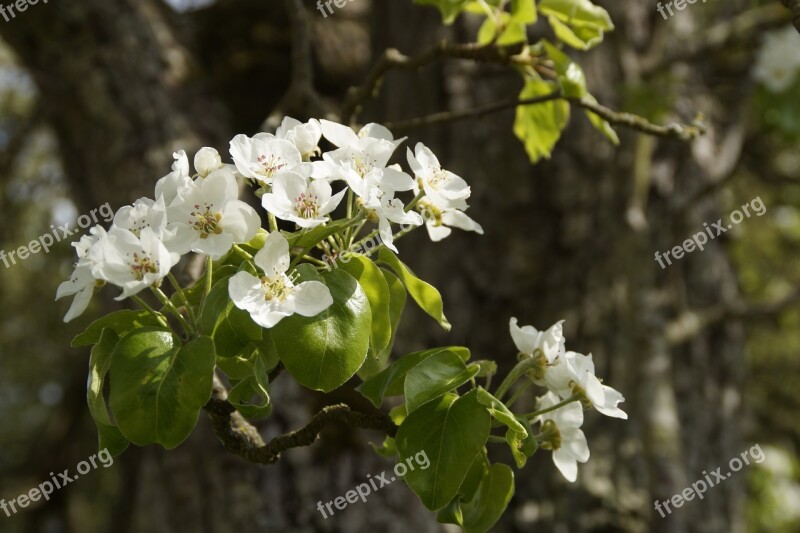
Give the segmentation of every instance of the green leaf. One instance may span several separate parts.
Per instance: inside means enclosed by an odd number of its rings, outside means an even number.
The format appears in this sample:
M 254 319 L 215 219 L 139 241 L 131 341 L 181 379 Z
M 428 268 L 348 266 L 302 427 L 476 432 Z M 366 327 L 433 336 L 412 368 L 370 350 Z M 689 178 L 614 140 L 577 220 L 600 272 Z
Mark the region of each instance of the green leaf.
M 352 377 L 362 365 L 368 353 L 371 331 L 371 313 L 368 300 L 363 290 L 353 277 L 341 270 L 323 273 L 322 279 L 331 291 L 333 305 L 315 317 L 290 316 L 280 321 L 270 332 L 278 354 L 288 370 L 300 384 L 311 389 L 329 392 L 339 387 Z
M 198 308 L 201 304 L 205 288 L 205 282 L 206 276 L 204 273 L 191 287 L 184 289 L 184 293 L 191 306 Z M 221 280 L 229 278 L 237 272 L 237 266 L 233 266 L 228 264 L 215 264 L 213 268 L 212 277 L 212 286 L 220 282 Z M 173 293 L 170 298 L 173 304 L 179 307 L 185 304 L 177 293 Z
M 532 456 L 538 449 L 538 445 L 529 421 L 523 417 L 519 416 L 515 419 L 526 429 L 527 434 L 523 436 L 522 434 L 510 428 L 506 432 L 506 438 L 518 468 L 524 468 L 528 458 Z
M 406 402 L 407 412 L 411 413 L 424 404 L 437 398 L 469 381 L 480 370 L 476 365 L 472 365 L 468 368 L 462 360 L 456 353 L 449 351 L 442 351 L 422 361 L 408 372 L 404 384 L 404 393 Z
M 424 311 L 438 322 L 446 332 L 452 328 L 444 315 L 441 294 L 434 287 L 418 278 L 406 265 L 401 262 L 393 252 L 383 247 L 379 254 L 380 261 L 388 265 L 397 275 L 411 296 L 420 307 Z
M 475 495 L 470 501 L 461 504 L 463 516 L 463 528 L 466 533 L 485 533 L 490 530 L 504 512 L 514 493 L 514 475 L 512 469 L 504 464 L 494 464 L 489 468 L 488 472 L 483 478 Z
M 235 306 L 228 293 L 229 277 L 222 280 L 213 286 L 206 300 L 202 315 L 200 319 L 200 331 L 214 340 L 217 355 L 221 357 L 235 357 L 252 341 L 259 341 L 262 337 L 262 328 L 253 322 L 248 313 Z
M 127 333 L 141 327 L 150 326 L 162 326 L 157 319 L 146 310 L 123 310 L 111 313 L 93 322 L 87 327 L 85 331 L 77 335 L 70 344 L 74 347 L 78 347 L 95 344 L 100 341 L 102 333 L 104 329 L 109 329 L 115 333 L 118 337 L 122 337 Z
M 445 24 L 451 24 L 460 13 L 464 10 L 465 6 L 471 2 L 471 0 L 414 0 L 414 3 L 422 5 L 431 5 L 437 7 L 440 11 Z
M 536 442 L 528 422 L 517 417 L 499 400 L 483 388 L 478 387 L 478 400 L 482 405 L 486 406 L 491 416 L 497 421 L 508 428 L 506 434 L 506 438 L 519 469 L 524 467 L 528 457 L 534 453 L 536 449 Z M 531 441 L 534 445 L 531 451 Z
M 437 515 L 437 520 L 441 523 L 452 523 L 463 527 L 463 514 L 461 508 L 461 502 L 471 500 L 479 489 L 482 480 L 489 473 L 489 464 L 484 451 L 476 456 L 466 475 L 466 476 L 459 489 L 457 496 L 451 501 L 449 505 L 441 510 Z
M 405 378 L 408 372 L 423 361 L 436 354 L 447 351 L 457 354 L 463 362 L 469 361 L 470 353 L 467 348 L 459 347 L 441 347 L 408 354 L 399 359 L 389 367 L 366 381 L 357 387 L 358 391 L 373 403 L 376 407 L 380 407 L 385 396 L 394 396 L 404 394 Z
M 587 109 L 585 113 L 593 126 L 605 136 L 609 139 L 612 144 L 619 145 L 620 141 L 616 132 L 610 124 L 610 123 L 600 116 Z M 595 97 L 590 94 L 586 94 L 583 99 L 597 104 Z
M 255 360 L 254 368 L 252 374 L 246 379 L 238 383 L 229 391 L 228 398 L 229 402 L 246 418 L 251 419 L 259 419 L 268 417 L 273 409 L 268 391 L 269 380 L 268 379 L 268 372 L 265 362 L 265 358 L 259 356 Z M 254 396 L 259 398 L 255 403 L 251 402 Z
M 380 352 L 377 356 L 378 361 L 384 362 L 388 360 L 395 342 L 397 333 L 407 299 L 407 292 L 397 276 L 386 270 L 381 269 L 381 272 L 386 280 L 390 295 L 389 308 L 389 314 L 391 329 L 391 336 L 390 341 L 386 348 Z
M 99 450 L 107 449 L 112 456 L 116 457 L 126 450 L 130 442 L 122 434 L 117 426 L 110 418 L 103 391 L 105 377 L 109 370 L 112 360 L 111 355 L 119 340 L 117 335 L 112 329 L 104 329 L 99 340 L 91 350 L 87 388 L 87 401 L 91 415 L 95 422 L 98 430 L 99 444 Z
M 435 401 L 427 403 L 408 416 L 398 430 L 396 442 L 401 462 L 423 450 L 431 460 L 431 466 L 424 470 L 418 469 L 408 472 L 404 479 L 428 509 L 437 510 L 448 504 L 458 492 L 474 459 L 481 451 L 488 440 L 490 428 L 490 417 L 485 408 L 478 403 L 476 392 L 472 391 L 461 398 L 449 393 Z
M 518 421 L 513 413 L 499 400 L 490 393 L 481 387 L 478 387 L 477 392 L 478 402 L 485 406 L 493 418 L 524 438 L 528 435 L 526 428 Z
M 581 98 L 587 94 L 586 81 L 584 73 L 580 66 L 564 53 L 546 40 L 543 40 L 542 43 L 549 57 L 554 63 L 562 93 L 565 97 L 572 98 Z
M 215 363 L 214 343 L 209 337 L 200 337 L 184 345 L 168 330 L 161 328 L 143 328 L 130 333 L 120 340 L 112 355 L 110 403 L 122 434 L 138 446 L 157 444 L 169 449 L 176 447 L 188 437 L 196 425 L 200 411 L 210 397 Z
M 377 445 L 373 443 L 370 443 L 374 451 L 379 455 L 389 458 L 393 458 L 397 456 L 397 450 L 394 438 L 387 436 L 381 445 Z
M 512 0 L 511 15 L 511 20 L 515 22 L 527 25 L 534 24 L 537 20 L 537 13 L 535 0 Z
M 359 254 L 351 254 L 350 261 L 341 264 L 339 268 L 350 274 L 361 286 L 365 293 L 370 305 L 372 320 L 372 331 L 370 341 L 370 347 L 373 353 L 377 355 L 389 345 L 392 335 L 392 326 L 390 320 L 390 292 L 386 279 L 379 268 L 366 256 Z
M 517 107 L 514 128 L 514 133 L 523 143 L 532 163 L 536 163 L 542 158 L 549 159 L 553 149 L 560 137 L 569 120 L 570 110 L 569 103 L 561 99 L 556 99 L 545 102 Z M 519 97 L 521 100 L 549 95 L 557 89 L 553 84 L 539 79 L 528 79 Z
M 588 0 L 540 0 L 539 9 L 542 14 L 546 15 L 557 37 L 563 42 L 571 47 L 583 50 L 588 50 L 603 41 L 604 32 L 613 30 L 614 26 L 607 11 Z

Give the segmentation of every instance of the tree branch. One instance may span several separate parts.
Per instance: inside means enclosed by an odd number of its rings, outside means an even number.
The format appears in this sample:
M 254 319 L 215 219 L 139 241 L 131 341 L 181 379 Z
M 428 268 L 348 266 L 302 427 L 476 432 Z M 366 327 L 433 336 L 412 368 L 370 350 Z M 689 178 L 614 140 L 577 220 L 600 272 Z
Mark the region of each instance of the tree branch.
M 505 64 L 520 63 L 527 63 L 531 60 L 516 60 L 515 56 L 521 51 L 521 45 L 504 46 L 469 44 L 451 44 L 442 41 L 418 56 L 410 57 L 393 48 L 385 50 L 368 74 L 364 83 L 358 87 L 354 87 L 349 90 L 342 108 L 341 122 L 347 124 L 354 120 L 360 111 L 362 105 L 368 100 L 377 96 L 383 79 L 386 73 L 393 68 L 408 70 L 415 70 L 435 61 L 444 58 L 466 59 L 488 63 Z
M 622 112 L 616 112 L 600 104 L 585 98 L 568 98 L 567 100 L 578 106 L 590 111 L 604 119 L 611 124 L 623 126 L 654 136 L 666 137 L 686 141 L 706 133 L 706 129 L 702 122 L 702 117 L 698 115 L 690 126 L 676 123 L 671 123 L 665 126 L 652 124 L 644 118 L 633 114 Z
M 265 443 L 255 427 L 245 420 L 227 400 L 227 392 L 222 384 L 215 378 L 211 398 L 204 408 L 211 420 L 213 428 L 226 450 L 250 462 L 260 464 L 273 464 L 279 459 L 282 452 L 289 449 L 313 444 L 326 425 L 333 422 L 341 422 L 359 428 L 379 430 L 391 436 L 395 435 L 397 428 L 389 416 L 380 414 L 369 414 L 353 411 L 345 404 L 327 406 L 313 416 L 307 425 L 302 428 L 274 438 L 269 443 Z
M 792 15 L 792 20 L 794 25 L 796 29 L 800 32 L 800 0 L 782 0 L 783 4 L 791 11 Z
M 521 100 L 515 99 L 494 103 L 463 111 L 448 111 L 391 123 L 385 123 L 386 127 L 393 131 L 401 131 L 434 124 L 446 123 L 481 117 L 491 113 L 521 106 L 540 104 L 558 99 L 562 99 L 592 112 L 614 125 L 625 126 L 641 132 L 655 136 L 674 138 L 681 140 L 690 140 L 706 132 L 700 120 L 696 119 L 692 125 L 685 125 L 674 123 L 664 126 L 653 124 L 642 117 L 628 113 L 616 112 L 591 100 L 576 98 L 567 98 L 562 96 L 561 92 L 557 90 L 550 94 Z

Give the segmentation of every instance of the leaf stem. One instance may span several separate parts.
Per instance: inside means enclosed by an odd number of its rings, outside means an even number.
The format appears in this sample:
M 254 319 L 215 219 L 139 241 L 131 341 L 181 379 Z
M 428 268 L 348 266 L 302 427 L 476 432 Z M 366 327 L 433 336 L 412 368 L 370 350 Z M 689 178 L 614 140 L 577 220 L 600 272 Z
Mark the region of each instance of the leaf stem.
M 183 305 L 187 310 L 187 312 L 192 323 L 196 325 L 197 321 L 191 306 L 187 298 L 183 289 L 178 281 L 171 272 L 167 275 L 169 280 L 176 292 L 179 296 Z
M 130 298 L 142 307 L 142 308 L 146 310 L 164 326 L 164 327 L 169 328 L 169 326 L 165 319 L 163 315 L 154 309 L 149 305 L 140 297 L 138 295 L 134 295 Z
M 151 287 L 152 291 L 163 305 L 167 309 L 172 313 L 184 329 L 188 335 L 193 336 L 196 332 L 195 328 L 191 326 L 180 312 L 160 288 Z

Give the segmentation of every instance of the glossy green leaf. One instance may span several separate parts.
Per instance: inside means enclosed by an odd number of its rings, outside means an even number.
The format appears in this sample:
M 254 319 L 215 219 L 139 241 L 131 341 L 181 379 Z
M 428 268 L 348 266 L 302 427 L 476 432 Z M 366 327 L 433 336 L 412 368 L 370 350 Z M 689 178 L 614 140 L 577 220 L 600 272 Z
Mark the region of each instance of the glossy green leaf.
M 159 444 L 168 449 L 176 447 L 188 437 L 196 425 L 200 411 L 210 397 L 216 356 L 213 341 L 207 337 L 200 337 L 184 345 L 168 330 L 160 328 L 142 328 L 123 337 L 113 352 L 110 373 L 111 384 L 110 404 L 122 434 L 137 445 Z
M 403 356 L 386 369 L 366 381 L 357 387 L 358 391 L 372 402 L 376 407 L 380 407 L 385 396 L 395 396 L 404 394 L 405 377 L 408 372 L 423 361 L 436 354 L 446 351 L 450 351 L 458 355 L 464 363 L 469 359 L 470 353 L 468 349 L 461 347 L 441 347 L 408 354 Z
M 331 291 L 333 305 L 315 317 L 290 316 L 280 321 L 270 332 L 276 350 L 287 369 L 298 382 L 311 389 L 329 392 L 339 387 L 352 377 L 362 365 L 367 355 L 371 333 L 371 313 L 368 300 L 363 290 L 353 277 L 340 269 L 322 274 L 322 279 Z
M 407 412 L 411 413 L 421 406 L 457 388 L 472 379 L 479 369 L 477 365 L 472 365 L 468 368 L 463 361 L 456 353 L 449 351 L 442 351 L 427 358 L 409 370 L 406 376 L 404 384 L 404 390 Z
M 409 415 L 399 428 L 396 439 L 401 462 L 421 451 L 425 452 L 431 461 L 430 467 L 424 470 L 418 469 L 408 472 L 404 479 L 428 509 L 437 510 L 448 504 L 457 494 L 475 457 L 480 453 L 488 440 L 490 428 L 490 416 L 484 407 L 477 402 L 477 392 L 473 391 L 462 397 L 449 394 L 424 405 Z
M 215 344 L 217 355 L 221 357 L 235 357 L 252 341 L 259 341 L 262 337 L 262 328 L 253 322 L 248 313 L 235 306 L 229 295 L 228 288 L 229 278 L 222 280 L 213 286 L 206 300 L 200 320 L 201 327 L 200 329 L 203 334 L 212 338 Z
M 463 523 L 462 527 L 466 533 L 485 533 L 490 530 L 505 511 L 507 506 L 514 494 L 514 474 L 511 468 L 504 464 L 492 464 L 487 473 L 482 479 L 479 488 L 472 499 L 461 504 Z
M 268 391 L 269 379 L 264 357 L 258 356 L 255 360 L 252 375 L 238 383 L 229 390 L 228 400 L 246 419 L 260 419 L 271 415 L 272 405 Z M 254 397 L 259 398 L 253 403 Z
M 91 350 L 87 388 L 87 397 L 90 413 L 96 424 L 98 430 L 99 444 L 99 450 L 107 449 L 112 456 L 116 457 L 127 449 L 129 442 L 122 434 L 117 426 L 110 418 L 103 391 L 105 379 L 112 361 L 111 355 L 119 340 L 117 335 L 112 329 L 104 329 L 100 339 Z
M 568 102 L 560 99 L 556 99 L 545 102 L 517 107 L 514 125 L 514 133 L 523 143 L 530 159 L 534 164 L 543 158 L 549 158 L 555 145 L 560 137 L 569 120 L 570 110 Z M 557 89 L 553 84 L 539 79 L 528 79 L 525 86 L 519 96 L 520 100 L 544 96 L 551 94 Z
M 441 295 L 434 287 L 418 278 L 406 265 L 401 262 L 393 252 L 383 247 L 379 254 L 380 261 L 388 265 L 397 275 L 411 296 L 420 307 L 424 311 L 433 318 L 447 331 L 451 330 L 451 325 L 447 320 L 443 312 L 443 303 Z
M 339 233 L 352 224 L 352 220 L 342 219 L 310 229 L 291 233 L 287 232 L 282 232 L 288 241 L 290 248 L 311 248 L 328 237 Z
M 482 480 L 489 473 L 489 465 L 485 450 L 476 456 L 466 475 L 466 476 L 460 487 L 457 495 L 451 500 L 450 504 L 437 513 L 437 520 L 441 523 L 450 523 L 463 526 L 463 514 L 461 508 L 461 502 L 471 500 L 479 489 Z
M 490 393 L 481 387 L 478 387 L 477 392 L 478 402 L 485 406 L 493 418 L 524 438 L 528 435 L 526 428 L 518 421 L 513 413 L 499 400 Z
M 377 355 L 389 345 L 392 335 L 392 329 L 390 313 L 390 292 L 386 280 L 381 271 L 370 258 L 360 254 L 351 254 L 350 260 L 346 263 L 342 263 L 339 268 L 350 274 L 361 286 L 369 302 L 372 319 L 372 332 L 370 342 L 371 351 Z
M 74 347 L 85 346 L 95 344 L 100 341 L 103 330 L 108 329 L 114 332 L 118 337 L 122 337 L 127 333 L 141 327 L 150 326 L 162 326 L 162 324 L 146 310 L 121 310 L 107 315 L 93 322 L 81 333 L 74 338 L 71 344 Z
M 389 290 L 390 297 L 389 306 L 389 314 L 391 329 L 391 336 L 389 344 L 377 356 L 377 360 L 382 363 L 388 361 L 395 342 L 398 329 L 406 305 L 407 295 L 405 288 L 397 276 L 386 270 L 381 269 Z

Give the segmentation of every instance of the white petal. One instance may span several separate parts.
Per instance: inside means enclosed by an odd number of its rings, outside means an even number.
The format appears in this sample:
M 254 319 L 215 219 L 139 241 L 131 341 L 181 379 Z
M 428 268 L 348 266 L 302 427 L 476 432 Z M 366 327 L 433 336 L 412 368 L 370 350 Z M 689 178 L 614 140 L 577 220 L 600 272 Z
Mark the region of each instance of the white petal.
M 268 277 L 274 277 L 287 271 L 290 263 L 289 245 L 285 237 L 279 231 L 274 231 L 267 236 L 264 247 L 255 255 L 254 261 L 259 268 L 261 268 Z
M 605 401 L 602 406 L 595 405 L 596 409 L 601 413 L 607 416 L 624 419 L 628 418 L 627 414 L 616 406 L 620 403 L 625 401 L 623 395 L 611 387 L 603 385 L 603 387 Z
M 241 271 L 230 278 L 228 284 L 228 292 L 231 299 L 236 306 L 241 309 L 252 313 L 259 309 L 264 305 L 265 299 L 265 292 L 259 279 L 247 272 Z
M 577 478 L 577 461 L 565 450 L 563 449 L 553 450 L 553 461 L 555 465 L 565 478 L 570 482 L 575 482 Z
M 312 317 L 322 312 L 333 304 L 333 300 L 329 288 L 321 282 L 315 281 L 307 281 L 296 286 L 292 294 L 295 304 L 295 312 L 303 316 Z
M 518 322 L 517 318 L 513 317 L 510 320 L 510 334 L 519 352 L 532 355 L 534 350 L 538 347 L 539 332 L 531 326 L 518 327 Z
M 233 242 L 238 243 L 247 242 L 255 237 L 261 225 L 260 217 L 252 207 L 242 201 L 236 200 L 227 204 L 222 210 L 222 218 L 220 222 L 223 232 L 230 234 L 233 238 Z
M 320 122 L 322 133 L 325 137 L 328 140 L 336 146 L 340 148 L 355 144 L 359 139 L 358 135 L 349 127 L 326 120 L 322 119 Z
M 252 151 L 252 140 L 244 134 L 240 134 L 231 139 L 229 150 L 237 169 L 243 176 L 251 178 L 256 177 L 250 166 Z
M 226 169 L 220 169 L 213 172 L 207 177 L 199 181 L 200 191 L 207 201 L 214 204 L 215 209 L 219 209 L 226 203 L 238 199 L 238 187 L 234 175 Z
M 382 168 L 383 176 L 381 182 L 387 191 L 407 191 L 412 189 L 415 183 L 413 178 L 404 172 L 399 171 L 391 168 Z
M 448 211 L 442 214 L 442 223 L 448 226 L 455 227 L 467 231 L 473 231 L 482 235 L 484 232 L 481 226 L 464 213 L 460 211 Z
M 432 242 L 438 242 L 451 235 L 452 231 L 449 227 L 442 225 L 437 225 L 433 222 L 427 222 L 426 227 L 429 236 Z
M 588 461 L 590 453 L 585 435 L 580 429 L 574 428 L 559 428 L 562 444 L 561 449 L 566 451 L 578 461 L 584 463 Z
M 286 172 L 277 176 L 273 184 L 273 188 L 272 192 L 280 197 L 283 197 L 292 202 L 301 194 L 306 191 L 308 184 L 307 180 L 297 173 L 291 172 Z
M 81 315 L 85 311 L 89 304 L 94 291 L 94 286 L 88 286 L 76 294 L 70 307 L 70 308 L 64 318 L 64 322 L 67 323 Z

